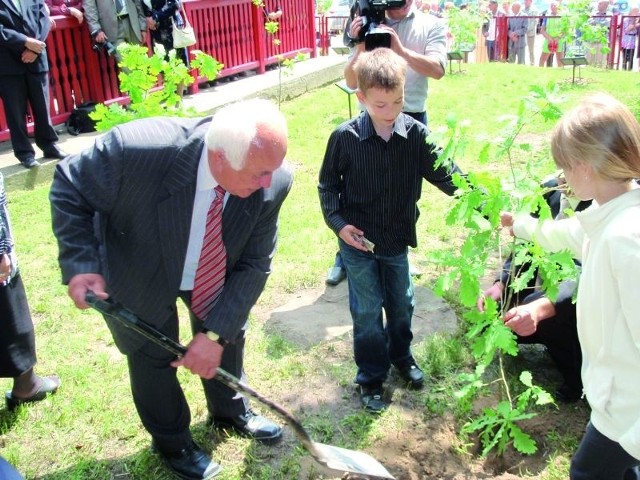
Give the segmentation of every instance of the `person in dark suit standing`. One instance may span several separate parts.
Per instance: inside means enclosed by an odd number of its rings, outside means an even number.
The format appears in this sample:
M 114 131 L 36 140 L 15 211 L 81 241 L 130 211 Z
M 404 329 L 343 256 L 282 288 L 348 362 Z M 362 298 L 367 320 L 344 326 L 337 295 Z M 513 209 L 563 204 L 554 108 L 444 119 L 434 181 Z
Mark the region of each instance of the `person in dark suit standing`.
M 154 118 L 135 121 L 115 128 L 79 155 L 74 155 L 57 166 L 50 194 L 53 227 L 60 249 L 59 258 L 63 279 L 76 306 L 86 309 L 85 296 L 90 289 L 100 298 L 111 297 L 174 340 L 178 340 L 177 298 L 181 298 L 189 308 L 193 337 L 187 352 L 179 361 L 146 339 L 105 318 L 119 348 L 127 357 L 134 402 L 143 424 L 152 437 L 152 444 L 172 471 L 185 479 L 212 478 L 221 468 L 191 439 L 189 408 L 176 377 L 176 366 L 183 366 L 202 378 L 209 415 L 208 424 L 231 429 L 268 444 L 281 438 L 281 428 L 250 409 L 245 398 L 213 379 L 219 366 L 236 376 L 243 377 L 243 356 L 248 314 L 264 288 L 275 251 L 279 210 L 291 187 L 292 176 L 284 161 L 287 148 L 287 125 L 277 106 L 266 100 L 249 100 L 224 107 L 211 118 L 199 119 Z M 209 240 L 208 211 L 224 194 L 221 233 L 225 253 L 223 289 L 202 314 L 196 306 L 196 291 L 204 249 L 217 240 Z
M 45 158 L 61 159 L 67 155 L 56 146 L 58 137 L 52 126 L 49 110 L 49 99 L 48 64 L 45 41 L 48 35 L 51 25 L 47 9 L 43 0 L 0 0 L 0 79 L 0 97 L 3 102 L 14 154 L 25 168 L 37 167 L 39 163 L 35 158 L 35 152 L 29 140 L 26 121 L 27 105 L 30 105 L 34 123 L 35 144 L 42 150 Z

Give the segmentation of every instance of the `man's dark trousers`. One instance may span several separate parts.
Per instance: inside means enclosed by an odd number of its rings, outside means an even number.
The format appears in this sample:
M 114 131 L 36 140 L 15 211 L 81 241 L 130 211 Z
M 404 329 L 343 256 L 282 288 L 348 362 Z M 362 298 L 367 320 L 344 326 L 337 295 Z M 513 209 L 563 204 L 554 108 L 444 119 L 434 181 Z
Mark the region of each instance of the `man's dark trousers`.
M 30 104 L 35 127 L 34 132 L 36 146 L 43 150 L 50 148 L 58 141 L 58 136 L 52 127 L 49 112 L 49 88 L 47 72 L 36 72 L 17 75 L 0 75 L 0 97 L 2 98 L 5 110 L 5 114 L 15 155 L 21 161 L 30 156 L 34 156 L 35 152 L 29 140 L 26 126 L 27 102 Z

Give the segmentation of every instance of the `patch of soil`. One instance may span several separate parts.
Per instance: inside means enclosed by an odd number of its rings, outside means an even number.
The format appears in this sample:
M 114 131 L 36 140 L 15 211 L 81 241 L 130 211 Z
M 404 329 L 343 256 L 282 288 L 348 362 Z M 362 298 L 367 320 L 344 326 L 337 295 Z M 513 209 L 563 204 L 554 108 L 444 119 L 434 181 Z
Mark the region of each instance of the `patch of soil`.
M 376 429 L 370 444 L 360 449 L 380 461 L 397 480 L 449 479 L 458 480 L 540 478 L 551 457 L 556 455 L 559 438 L 580 439 L 588 418 L 588 408 L 584 402 L 548 408 L 522 425 L 523 429 L 534 438 L 538 446 L 537 454 L 529 456 L 520 455 L 511 448 L 502 456 L 479 457 L 481 447 L 475 443 L 463 454 L 458 434 L 460 426 L 452 414 L 428 415 L 420 394 L 406 390 L 397 377 L 391 374 L 385 385 L 385 394 L 391 402 L 390 411 L 379 421 L 384 423 Z M 278 307 L 259 304 L 253 313 L 266 330 L 276 333 L 304 351 L 313 347 L 321 353 L 323 362 L 332 363 L 352 362 L 352 342 L 347 285 L 344 281 L 338 286 L 302 291 L 276 299 Z M 329 417 L 341 429 L 340 421 L 361 410 L 358 394 L 350 379 L 327 378 L 323 375 L 314 375 L 287 386 L 286 391 L 275 394 L 279 402 L 309 425 Z M 453 333 L 457 327 L 456 315 L 445 302 L 423 287 L 416 287 L 416 307 L 413 321 L 414 343 L 436 332 Z M 550 360 L 540 346 L 522 346 L 518 360 L 509 360 L 507 367 L 531 371 L 535 382 L 552 392 L 560 377 Z M 310 456 L 303 456 L 299 479 L 357 479 L 319 466 Z M 271 459 L 277 458 L 279 449 L 291 449 L 299 444 L 290 429 L 286 429 L 285 440 L 272 453 Z M 489 395 L 480 399 L 474 407 L 479 412 L 485 405 L 496 405 L 498 399 Z M 315 442 L 323 442 L 316 431 L 309 431 Z M 329 444 L 338 442 L 335 434 Z M 557 461 L 570 460 L 566 455 Z

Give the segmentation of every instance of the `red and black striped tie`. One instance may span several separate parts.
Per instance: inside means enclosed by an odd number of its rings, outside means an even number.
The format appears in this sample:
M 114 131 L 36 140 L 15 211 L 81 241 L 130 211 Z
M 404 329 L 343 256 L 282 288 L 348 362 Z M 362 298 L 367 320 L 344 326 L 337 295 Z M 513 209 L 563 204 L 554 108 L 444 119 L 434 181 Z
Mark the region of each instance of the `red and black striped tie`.
M 216 195 L 211 204 L 207 216 L 207 220 L 203 244 L 195 276 L 190 308 L 197 318 L 204 321 L 222 290 L 224 285 L 226 269 L 226 252 L 222 237 L 222 213 L 225 190 L 219 185 L 215 190 Z

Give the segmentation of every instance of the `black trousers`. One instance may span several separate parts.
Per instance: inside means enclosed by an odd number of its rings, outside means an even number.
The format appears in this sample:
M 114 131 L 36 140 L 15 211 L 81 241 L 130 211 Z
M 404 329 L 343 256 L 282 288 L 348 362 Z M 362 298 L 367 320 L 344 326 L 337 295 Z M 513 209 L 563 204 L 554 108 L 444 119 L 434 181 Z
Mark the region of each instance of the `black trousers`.
M 34 135 L 36 145 L 42 150 L 49 148 L 58 141 L 58 137 L 52 126 L 49 111 L 49 89 L 48 76 L 47 72 L 15 75 L 0 75 L 0 97 L 3 101 L 7 123 L 10 131 L 10 136 L 15 156 L 22 162 L 29 156 L 34 156 L 35 152 L 29 140 L 28 136 L 26 116 L 28 103 L 30 105 L 34 123 Z
M 0 286 L 0 378 L 14 378 L 33 368 L 36 363 L 35 341 L 34 328 L 23 283 L 19 274 L 14 277 L 8 285 Z
M 571 462 L 570 475 L 570 480 L 635 480 L 640 479 L 639 468 L 640 460 L 633 457 L 622 448 L 619 443 L 608 438 L 601 433 L 589 422 L 584 436 Z
M 190 410 L 183 391 L 177 377 L 177 369 L 169 365 L 176 357 L 157 345 L 150 342 L 144 344 L 139 350 L 127 356 L 133 400 L 144 427 L 151 435 L 157 447 L 161 450 L 167 452 L 177 451 L 190 445 L 191 435 L 189 428 L 191 420 Z M 245 414 L 249 406 L 246 398 L 212 378 L 212 380 L 201 380 L 209 413 L 224 417 L 230 417 Z M 243 362 L 246 325 L 239 337 L 224 347 L 221 366 L 224 370 L 245 381 Z M 175 340 L 179 340 L 177 315 L 174 320 L 168 321 L 162 333 Z M 191 315 L 191 324 L 193 335 L 201 330 L 202 322 Z M 188 303 L 188 296 L 184 301 Z
M 563 377 L 565 383 L 570 387 L 578 390 L 582 389 L 581 372 L 582 356 L 577 331 L 577 322 L 575 305 L 562 309 L 562 313 L 538 323 L 536 333 L 526 337 L 518 336 L 517 341 L 522 344 L 541 344 L 546 346 L 549 354 Z M 535 291 L 523 298 L 521 304 L 528 304 L 544 296 L 543 292 Z

